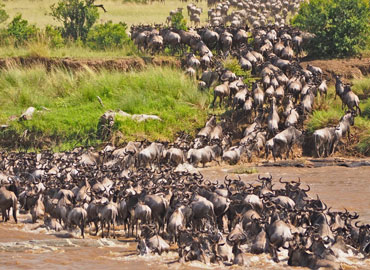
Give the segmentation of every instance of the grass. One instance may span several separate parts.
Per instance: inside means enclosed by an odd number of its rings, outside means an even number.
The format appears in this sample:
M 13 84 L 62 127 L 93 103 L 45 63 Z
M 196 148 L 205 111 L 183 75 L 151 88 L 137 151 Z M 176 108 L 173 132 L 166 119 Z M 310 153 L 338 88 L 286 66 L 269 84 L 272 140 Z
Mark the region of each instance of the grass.
M 235 174 L 254 174 L 258 173 L 258 169 L 254 167 L 248 167 L 241 165 L 242 166 L 237 166 L 228 172 Z
M 128 56 L 140 56 L 145 55 L 138 52 L 136 48 L 129 46 L 127 46 L 121 49 L 104 50 L 104 51 L 93 50 L 86 47 L 80 46 L 76 44 L 69 44 L 64 46 L 60 48 L 51 48 L 45 44 L 36 42 L 32 42 L 23 47 L 16 48 L 12 46 L 0 46 L 0 58 L 17 57 L 26 57 L 33 56 L 59 58 L 87 59 L 116 59 Z
M 359 139 L 356 149 L 361 153 L 367 156 L 370 156 L 370 98 L 368 97 L 370 86 L 370 78 L 365 78 L 361 79 L 352 80 L 353 85 L 352 89 L 360 98 L 360 107 L 363 115 L 355 117 L 355 123 L 354 128 L 351 133 L 355 132 Z M 340 98 L 338 98 L 334 101 L 335 90 L 333 86 L 328 88 L 328 96 L 326 100 L 315 102 L 318 104 L 316 109 L 306 123 L 306 128 L 309 133 L 313 133 L 315 130 L 330 126 L 336 126 L 341 118 L 345 113 L 345 110 L 342 110 Z
M 123 21 L 128 25 L 128 30 L 132 24 L 164 24 L 171 10 L 174 10 L 179 7 L 183 7 L 183 14 L 187 20 L 189 26 L 191 26 L 186 7 L 188 3 L 175 0 L 167 0 L 165 4 L 155 1 L 151 4 L 140 4 L 116 0 L 108 0 L 103 3 L 107 11 L 106 13 L 99 9 L 100 17 L 97 23 L 104 23 L 111 20 L 115 23 Z M 9 45 L 5 45 L 0 39 L 0 58 L 11 57 L 18 57 L 37 56 L 63 58 L 65 57 L 82 59 L 86 58 L 93 59 L 113 59 L 120 58 L 124 56 L 140 56 L 144 53 L 139 53 L 136 47 L 132 45 L 127 45 L 122 49 L 114 49 L 102 51 L 91 50 L 85 46 L 80 46 L 74 43 L 68 44 L 60 48 L 53 48 L 46 42 L 41 40 L 30 42 L 24 46 L 17 48 L 11 44 L 11 39 Z M 59 26 L 60 24 L 49 15 L 50 11 L 50 5 L 59 1 L 57 0 L 13 0 L 11 1 L 4 1 L 6 11 L 9 15 L 8 21 L 2 24 L 0 27 L 5 27 L 16 14 L 21 13 L 23 18 L 42 29 L 47 25 L 54 25 Z M 207 18 L 207 3 L 204 1 L 197 3 L 197 7 L 202 7 L 204 11 L 201 16 L 201 23 L 205 23 Z
M 359 96 L 364 99 L 367 99 L 370 95 L 370 77 L 365 77 L 367 78 L 357 79 L 353 80 L 352 83 L 354 84 L 352 88 L 355 93 Z
M 140 4 L 125 2 L 118 0 L 107 0 L 103 1 L 97 1 L 101 4 L 103 4 L 107 11 L 105 14 L 100 8 L 100 17 L 99 21 L 104 23 L 110 20 L 116 23 L 123 21 L 129 25 L 142 23 L 144 24 L 165 23 L 167 16 L 169 16 L 169 12 L 179 7 L 183 7 L 183 13 L 190 26 L 190 21 L 187 12 L 186 5 L 189 3 L 176 0 L 166 0 L 165 4 L 155 1 L 151 4 Z M 57 0 L 11 0 L 2 2 L 5 4 L 5 9 L 11 18 L 18 13 L 22 14 L 24 19 L 35 24 L 39 27 L 43 27 L 48 24 L 58 25 L 49 14 L 50 12 L 50 5 L 59 1 Z M 201 16 L 201 23 L 205 22 L 207 15 L 207 1 L 203 1 L 195 4 L 199 7 L 202 7 L 204 11 Z
M 149 68 L 140 72 L 121 73 L 112 71 L 106 71 L 94 72 L 90 70 L 75 72 L 69 72 L 59 69 L 48 72 L 42 67 L 4 70 L 0 72 L 0 125 L 10 125 L 5 129 L 0 129 L 0 142 L 2 147 L 15 148 L 52 148 L 56 150 L 65 150 L 80 145 L 96 145 L 102 143 L 97 136 L 97 127 L 100 116 L 107 110 L 122 110 L 131 114 L 151 114 L 158 115 L 163 121 L 149 121 L 141 123 L 137 123 L 130 119 L 117 117 L 115 125 L 115 133 L 113 137 L 116 143 L 133 139 L 164 140 L 172 140 L 179 131 L 193 133 L 195 129 L 202 126 L 207 116 L 207 110 L 209 99 L 207 94 L 199 92 L 194 82 L 185 77 L 182 72 L 169 68 Z M 8 119 L 12 116 L 18 116 L 30 106 L 38 109 L 32 120 L 24 121 L 12 121 Z M 96 96 L 101 97 L 105 107 L 101 107 Z

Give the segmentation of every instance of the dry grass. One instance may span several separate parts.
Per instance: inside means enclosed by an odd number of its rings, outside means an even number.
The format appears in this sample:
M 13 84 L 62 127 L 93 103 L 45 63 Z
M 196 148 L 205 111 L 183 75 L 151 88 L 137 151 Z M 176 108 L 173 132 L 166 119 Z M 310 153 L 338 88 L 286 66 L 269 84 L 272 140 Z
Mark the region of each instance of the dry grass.
M 190 25 L 189 17 L 187 15 L 186 6 L 188 3 L 177 0 L 168 0 L 163 4 L 157 1 L 149 4 L 124 3 L 121 1 L 110 0 L 106 1 L 101 1 L 104 5 L 107 11 L 106 13 L 100 11 L 100 21 L 105 22 L 111 20 L 116 23 L 121 21 L 125 22 L 129 25 L 143 23 L 164 23 L 170 11 L 175 9 L 178 7 L 183 7 L 183 13 Z M 22 14 L 24 19 L 26 19 L 31 23 L 35 23 L 38 27 L 42 27 L 48 24 L 58 25 L 49 14 L 50 12 L 50 5 L 57 2 L 57 0 L 9 0 L 4 2 L 6 11 L 10 15 L 11 19 L 15 14 L 20 13 Z M 203 13 L 201 17 L 201 23 L 205 22 L 207 15 L 207 8 L 206 1 L 202 1 L 196 5 L 203 8 Z

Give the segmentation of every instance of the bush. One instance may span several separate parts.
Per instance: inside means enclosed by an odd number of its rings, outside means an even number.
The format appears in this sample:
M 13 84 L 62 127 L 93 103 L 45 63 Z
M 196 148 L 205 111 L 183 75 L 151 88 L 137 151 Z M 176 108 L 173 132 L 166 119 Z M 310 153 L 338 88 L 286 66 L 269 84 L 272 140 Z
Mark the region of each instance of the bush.
M 248 71 L 243 70 L 239 64 L 237 59 L 233 58 L 227 58 L 223 63 L 224 68 L 225 68 L 231 71 L 236 74 L 236 76 L 245 78 L 243 79 L 244 83 L 250 87 L 253 85 L 251 84 L 257 80 L 257 79 L 252 76 L 250 70 Z
M 359 53 L 361 49 L 365 49 L 369 41 L 370 29 L 370 9 L 368 0 L 312 0 L 302 3 L 298 13 L 292 20 L 292 24 L 303 30 L 315 34 L 315 37 L 307 44 L 306 48 L 309 54 L 317 56 L 350 56 Z
M 89 48 L 100 50 L 104 50 L 110 48 L 121 48 L 130 41 L 130 40 L 126 32 L 127 26 L 125 23 L 121 22 L 117 24 L 113 24 L 112 21 L 109 21 L 104 24 L 97 25 L 92 28 L 89 32 L 87 38 L 87 44 Z
M 27 20 L 22 19 L 22 14 L 17 14 L 9 24 L 7 28 L 7 35 L 14 39 L 14 45 L 17 46 L 24 45 L 26 41 L 31 41 L 35 39 L 39 30 L 38 29 L 34 24 L 30 25 Z
M 0 3 L 0 24 L 6 21 L 9 17 L 9 16 L 3 8 L 4 6 L 4 4 Z
M 60 1 L 56 4 L 51 5 L 51 15 L 56 20 L 63 24 L 62 31 L 62 36 L 65 38 L 70 38 L 74 40 L 80 39 L 85 41 L 88 33 L 91 28 L 96 21 L 99 17 L 98 8 L 94 4 L 95 0 L 63 0 L 65 1 Z
M 53 48 L 60 48 L 63 46 L 64 42 L 60 29 L 50 25 L 47 25 L 44 31 L 46 39 L 48 39 L 49 43 L 49 46 Z
M 180 30 L 180 29 L 186 31 L 187 31 L 187 24 L 186 20 L 183 15 L 181 10 L 178 10 L 176 13 L 171 16 L 171 24 L 173 28 Z

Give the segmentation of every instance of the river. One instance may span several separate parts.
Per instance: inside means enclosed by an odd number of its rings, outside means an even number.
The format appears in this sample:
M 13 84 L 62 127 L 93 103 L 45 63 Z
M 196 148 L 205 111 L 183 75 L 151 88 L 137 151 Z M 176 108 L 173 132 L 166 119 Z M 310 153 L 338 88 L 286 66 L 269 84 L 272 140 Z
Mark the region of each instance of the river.
M 222 265 L 207 265 L 197 262 L 181 264 L 177 262 L 177 253 L 175 248 L 169 253 L 161 256 L 157 255 L 141 256 L 136 255 L 136 243 L 131 239 L 126 239 L 122 234 L 116 239 L 102 239 L 88 235 L 85 239 L 80 239 L 78 232 L 50 232 L 43 228 L 36 228 L 40 225 L 30 223 L 31 215 L 20 215 L 18 225 L 12 220 L 5 224 L 0 222 L 0 269 L 105 269 L 198 269 L 221 269 L 226 267 Z M 341 210 L 345 208 L 351 211 L 356 211 L 360 216 L 359 220 L 370 224 L 370 167 L 351 168 L 336 166 L 331 167 L 311 168 L 281 167 L 257 167 L 258 173 L 262 175 L 271 173 L 274 181 L 279 188 L 278 180 L 281 176 L 285 180 L 296 180 L 300 176 L 302 185 L 309 184 L 311 188 L 310 196 L 318 196 L 335 210 Z M 286 254 L 282 254 L 283 260 L 278 264 L 272 262 L 268 255 L 254 255 L 250 254 L 250 269 L 283 269 L 287 268 Z M 232 167 L 213 167 L 200 170 L 206 179 L 222 181 L 227 173 L 232 178 L 236 176 L 231 173 Z M 370 260 L 352 257 L 341 258 L 342 268 L 347 269 L 370 269 Z M 257 174 L 240 175 L 244 181 L 257 183 Z M 231 269 L 239 269 L 234 265 Z

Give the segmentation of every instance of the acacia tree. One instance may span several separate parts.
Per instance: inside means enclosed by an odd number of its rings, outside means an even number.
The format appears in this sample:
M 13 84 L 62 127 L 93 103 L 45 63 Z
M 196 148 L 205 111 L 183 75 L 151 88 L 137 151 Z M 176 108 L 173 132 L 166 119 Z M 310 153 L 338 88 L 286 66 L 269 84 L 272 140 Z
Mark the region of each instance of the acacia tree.
M 80 39 L 85 41 L 88 33 L 91 28 L 98 18 L 99 18 L 98 7 L 94 4 L 95 0 L 63 0 L 55 4 L 51 5 L 51 15 L 55 19 L 63 24 L 63 26 L 61 29 L 62 36 L 65 38 L 70 38 L 74 40 Z
M 307 44 L 306 48 L 310 55 L 321 56 L 350 56 L 356 54 L 369 45 L 370 27 L 370 5 L 368 0 L 311 0 L 308 2 L 303 2 L 300 7 L 298 14 L 292 19 L 292 24 L 305 31 L 313 33 L 316 36 Z

